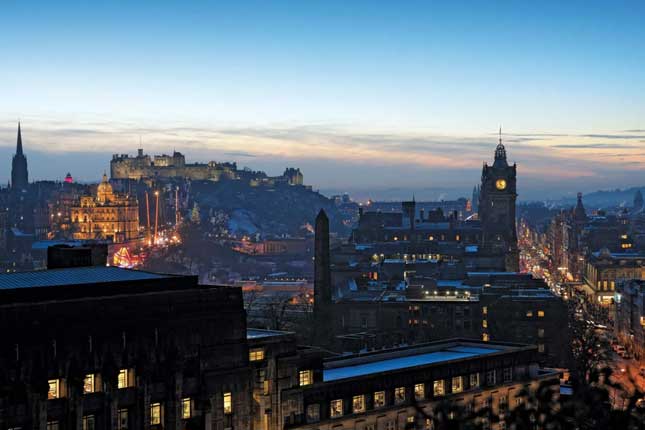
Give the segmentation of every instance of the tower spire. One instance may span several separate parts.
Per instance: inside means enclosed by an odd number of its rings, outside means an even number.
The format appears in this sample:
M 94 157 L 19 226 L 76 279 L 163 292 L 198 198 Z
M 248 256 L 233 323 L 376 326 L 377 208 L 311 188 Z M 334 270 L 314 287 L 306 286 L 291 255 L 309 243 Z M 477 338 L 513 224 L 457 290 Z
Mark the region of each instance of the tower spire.
M 499 143 L 501 146 L 502 142 L 502 128 L 500 124 L 499 129 Z
M 19 121 L 18 124 L 17 140 L 16 155 L 23 155 L 23 150 L 21 134 L 21 126 Z

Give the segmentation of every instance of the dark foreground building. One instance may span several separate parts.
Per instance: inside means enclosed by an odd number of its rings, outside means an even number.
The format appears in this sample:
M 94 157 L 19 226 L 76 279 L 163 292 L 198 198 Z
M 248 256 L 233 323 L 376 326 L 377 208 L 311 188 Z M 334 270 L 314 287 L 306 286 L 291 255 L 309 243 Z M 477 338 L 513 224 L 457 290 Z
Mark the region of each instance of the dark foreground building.
M 493 408 L 500 417 L 525 401 L 523 388 L 535 389 L 542 382 L 558 385 L 558 373 L 538 367 L 534 346 L 456 339 L 329 359 L 321 349 L 299 346 L 293 333 L 246 328 L 241 292 L 239 288 L 198 285 L 196 277 L 166 275 L 100 266 L 92 266 L 0 275 L 0 429 L 78 430 L 111 429 L 260 429 L 264 430 L 352 428 L 359 429 L 396 429 L 412 423 L 418 428 L 432 428 L 420 409 L 429 412 L 442 401 L 471 410 Z
M 245 319 L 240 289 L 197 285 L 197 277 L 163 275 L 106 267 L 80 267 L 0 275 L 0 326 L 3 332 L 0 347 L 0 428 L 45 429 L 77 429 L 204 428 L 250 428 L 250 393 Z

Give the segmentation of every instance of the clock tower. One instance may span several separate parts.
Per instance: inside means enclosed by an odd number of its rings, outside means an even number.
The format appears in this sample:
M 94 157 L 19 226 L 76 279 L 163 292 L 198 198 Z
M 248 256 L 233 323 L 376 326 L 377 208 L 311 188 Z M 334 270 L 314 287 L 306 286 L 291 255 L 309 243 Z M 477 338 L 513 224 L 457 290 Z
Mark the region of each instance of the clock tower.
M 494 161 L 491 167 L 485 162 L 482 170 L 481 187 L 478 214 L 482 228 L 482 239 L 481 243 L 482 251 L 488 254 L 504 256 L 504 262 L 505 270 L 512 272 L 519 271 L 519 254 L 517 242 L 516 221 L 516 164 L 510 166 L 507 161 L 505 148 L 502 142 L 500 127 L 499 143 L 496 147 Z

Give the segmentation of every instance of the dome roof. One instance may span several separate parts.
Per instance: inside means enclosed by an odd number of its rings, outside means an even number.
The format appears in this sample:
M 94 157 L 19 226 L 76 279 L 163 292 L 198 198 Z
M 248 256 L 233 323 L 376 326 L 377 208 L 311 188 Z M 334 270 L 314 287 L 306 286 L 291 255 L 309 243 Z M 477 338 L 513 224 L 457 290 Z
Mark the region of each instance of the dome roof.
M 104 172 L 102 179 L 102 182 L 98 185 L 97 190 L 97 201 L 104 203 L 107 201 L 112 199 L 113 195 L 113 189 L 111 185 L 108 180 L 107 176 Z

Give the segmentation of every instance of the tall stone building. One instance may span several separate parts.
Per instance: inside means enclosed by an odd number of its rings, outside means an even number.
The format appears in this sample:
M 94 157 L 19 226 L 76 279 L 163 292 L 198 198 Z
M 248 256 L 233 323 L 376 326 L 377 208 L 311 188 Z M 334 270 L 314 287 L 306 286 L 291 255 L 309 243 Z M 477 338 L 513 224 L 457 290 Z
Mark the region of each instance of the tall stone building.
M 12 190 L 23 190 L 28 188 L 28 176 L 27 159 L 23 152 L 23 149 L 21 133 L 21 127 L 19 122 L 18 126 L 17 139 L 16 152 L 12 160 L 11 183 Z
M 517 242 L 516 219 L 516 164 L 510 166 L 507 161 L 506 149 L 502 143 L 500 128 L 500 139 L 495 151 L 494 163 L 490 166 L 484 162 L 482 173 L 480 199 L 478 207 L 479 218 L 482 226 L 482 247 L 485 253 L 504 255 L 505 259 L 506 270 L 513 272 L 519 271 L 519 254 Z
M 73 237 L 80 240 L 97 239 L 107 239 L 116 242 L 123 242 L 139 238 L 139 219 L 138 202 L 134 196 L 115 194 L 105 174 L 104 173 L 101 183 L 97 186 L 96 196 L 82 196 L 78 205 L 71 209 L 72 224 L 74 232 Z

